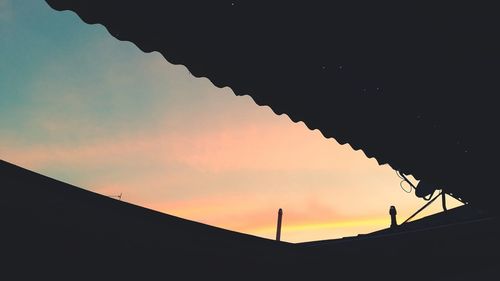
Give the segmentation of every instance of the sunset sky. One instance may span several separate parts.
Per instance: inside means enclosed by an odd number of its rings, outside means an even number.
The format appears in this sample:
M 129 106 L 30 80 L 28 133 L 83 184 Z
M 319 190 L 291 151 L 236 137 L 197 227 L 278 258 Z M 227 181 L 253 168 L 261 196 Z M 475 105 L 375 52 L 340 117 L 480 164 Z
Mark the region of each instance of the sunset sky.
M 267 107 L 258 107 L 249 96 L 236 97 L 229 88 L 218 89 L 207 78 L 194 78 L 184 66 L 169 64 L 158 52 L 145 54 L 130 42 L 121 42 L 110 36 L 102 25 L 86 25 L 73 12 L 55 12 L 42 0 L 0 0 L 0 158 L 35 171 L 104 195 L 124 194 L 122 200 L 170 214 L 220 227 L 273 239 L 278 208 L 284 209 L 282 240 L 293 242 L 335 238 L 369 232 L 390 226 L 389 205 L 396 205 L 400 223 L 426 202 L 402 191 L 399 185 L 401 181 L 388 165 L 380 166 L 361 152 L 323 137 L 319 131 L 311 131 L 302 123 L 294 123 L 285 115 L 277 116 Z M 441 205 L 435 203 L 424 215 L 441 211 Z M 449 199 L 450 208 L 460 204 Z

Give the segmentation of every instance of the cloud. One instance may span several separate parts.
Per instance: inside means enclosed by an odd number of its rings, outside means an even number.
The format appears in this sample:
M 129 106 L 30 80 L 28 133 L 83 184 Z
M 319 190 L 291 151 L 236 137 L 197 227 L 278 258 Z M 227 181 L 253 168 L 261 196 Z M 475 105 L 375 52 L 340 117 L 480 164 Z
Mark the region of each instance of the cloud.
M 326 140 L 317 132 L 311 132 L 303 125 L 290 123 L 285 120 L 256 124 L 249 121 L 248 123 L 236 124 L 229 122 L 218 124 L 219 129 L 212 131 L 198 131 L 194 130 L 172 131 L 168 123 L 153 130 L 122 133 L 110 132 L 107 136 L 82 142 L 55 141 L 50 144 L 26 144 L 20 146 L 15 139 L 3 143 L 10 148 L 4 152 L 21 163 L 30 167 L 38 168 L 51 163 L 55 165 L 91 166 L 116 164 L 122 165 L 124 160 L 141 163 L 168 164 L 176 163 L 197 171 L 219 174 L 241 171 L 275 171 L 292 172 L 325 171 L 348 172 L 354 169 L 379 167 L 374 163 L 365 160 L 362 154 L 353 153 L 348 146 L 338 146 L 330 140 Z M 83 129 L 70 121 L 61 118 L 57 123 L 40 123 L 48 131 L 57 131 L 56 135 L 64 136 L 64 132 L 71 134 L 73 129 Z

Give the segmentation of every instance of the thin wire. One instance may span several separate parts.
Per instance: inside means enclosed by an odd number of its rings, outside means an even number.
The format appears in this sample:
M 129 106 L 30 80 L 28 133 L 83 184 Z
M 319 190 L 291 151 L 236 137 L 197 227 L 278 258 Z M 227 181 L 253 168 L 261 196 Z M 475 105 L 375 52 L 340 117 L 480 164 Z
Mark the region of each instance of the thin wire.
M 432 193 L 426 196 L 422 197 L 422 199 L 426 200 L 424 201 L 429 201 L 432 197 L 435 191 L 436 190 L 432 191 Z
M 407 193 L 411 193 L 412 189 L 411 185 L 409 189 L 410 190 L 406 190 L 403 186 L 403 183 L 407 181 L 404 180 L 400 182 L 400 186 L 403 191 Z
M 403 187 L 403 183 L 407 181 L 405 180 L 404 179 L 404 178 L 400 175 L 399 171 L 396 170 L 396 172 L 397 176 L 401 179 L 403 179 L 401 182 L 400 181 L 400 186 L 403 191 L 407 193 L 411 193 L 412 189 L 411 185 L 409 190 L 408 190 Z

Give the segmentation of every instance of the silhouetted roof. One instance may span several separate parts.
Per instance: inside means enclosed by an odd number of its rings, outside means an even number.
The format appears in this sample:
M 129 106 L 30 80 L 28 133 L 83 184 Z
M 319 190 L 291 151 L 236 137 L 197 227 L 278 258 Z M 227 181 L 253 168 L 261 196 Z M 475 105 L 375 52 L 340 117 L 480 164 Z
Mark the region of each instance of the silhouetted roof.
M 206 225 L 150 210 L 88 191 L 29 171 L 0 160 L 0 212 L 1 216 L 0 248 L 2 252 L 2 276 L 14 276 L 22 280 L 156 280 L 161 278 L 179 280 L 318 280 L 330 276 L 343 280 L 487 280 L 499 274 L 498 263 L 500 256 L 498 249 L 499 228 L 497 219 L 470 220 L 468 212 L 455 212 L 466 208 L 451 210 L 437 219 L 443 223 L 443 216 L 450 215 L 445 226 L 428 228 L 429 221 L 417 227 L 420 231 L 404 231 L 382 235 L 367 235 L 355 238 L 295 244 L 274 241 Z M 461 223 L 454 223 L 458 214 L 461 219 L 469 219 Z
M 2 276 L 15 276 L 23 280 L 38 279 L 47 275 L 52 280 L 87 280 L 91 279 L 118 280 L 150 280 L 162 276 L 169 277 L 175 280 L 199 280 L 197 276 L 216 276 L 222 280 L 234 280 L 235 274 L 245 271 L 250 265 L 264 271 L 275 266 L 279 257 L 293 255 L 290 243 L 275 241 L 211 226 L 165 214 L 91 192 L 32 172 L 0 160 L 0 209 L 2 228 L 0 232 L 0 247 L 2 251 Z M 248 276 L 255 276 L 251 271 Z
M 493 226 L 498 223 L 495 218 L 483 210 L 473 208 L 469 205 L 464 205 L 445 211 L 440 212 L 412 221 L 401 223 L 395 227 L 390 227 L 388 218 L 387 228 L 378 230 L 367 234 L 359 234 L 355 236 L 350 236 L 342 238 L 302 242 L 297 244 L 306 247 L 316 247 L 326 245 L 332 245 L 347 242 L 359 241 L 368 239 L 375 240 L 382 237 L 409 235 L 413 235 L 418 237 L 418 233 L 426 232 L 437 233 L 441 231 L 447 235 L 458 232 L 464 233 L 468 232 L 475 233 L 476 238 L 486 234 L 478 234 L 479 225 L 485 226 L 490 236 L 493 232 Z M 452 240 L 451 236 L 448 240 Z
M 498 115 L 496 99 L 500 67 L 500 45 L 496 35 L 500 21 L 495 8 L 484 4 L 438 3 L 383 3 L 379 1 L 341 1 L 337 3 L 304 1 L 154 1 L 46 0 L 56 10 L 74 10 L 86 23 L 102 23 L 115 38 L 132 42 L 145 52 L 158 51 L 171 63 L 185 65 L 194 76 L 208 78 L 218 87 L 230 86 L 237 95 L 250 95 L 258 105 L 269 105 L 276 114 L 286 114 L 295 122 L 302 121 L 311 129 L 319 129 L 325 137 L 332 137 L 342 144 L 348 144 L 383 164 L 388 163 L 395 169 L 435 183 L 451 192 L 487 207 L 496 209 L 489 176 L 494 172 L 492 164 L 497 158 L 496 132 Z

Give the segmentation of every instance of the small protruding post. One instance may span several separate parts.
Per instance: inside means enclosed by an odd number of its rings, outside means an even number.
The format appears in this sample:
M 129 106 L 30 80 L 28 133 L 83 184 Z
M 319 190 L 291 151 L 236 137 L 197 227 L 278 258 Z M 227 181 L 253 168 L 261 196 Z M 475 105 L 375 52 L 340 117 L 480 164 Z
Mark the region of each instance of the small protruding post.
M 446 211 L 448 210 L 446 204 L 446 194 L 443 189 L 442 194 L 442 203 L 443 211 L 447 212 Z
M 281 230 L 282 220 L 283 212 L 281 208 L 280 208 L 278 212 L 277 227 L 276 237 L 276 241 L 280 241 L 281 235 Z
M 397 212 L 395 206 L 390 206 L 389 215 L 390 213 L 391 219 L 391 223 L 390 227 L 393 228 L 397 227 L 397 225 L 398 227 L 396 218 Z

